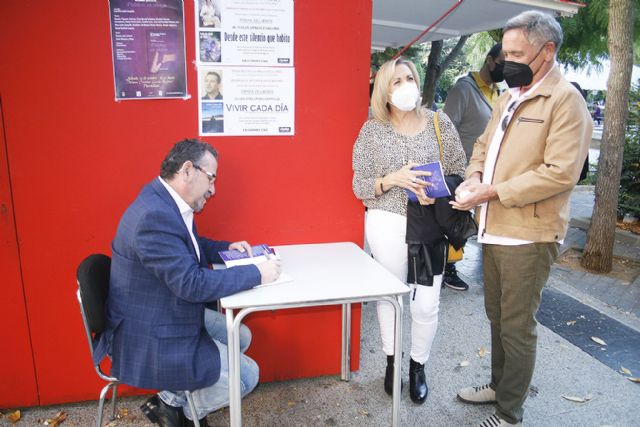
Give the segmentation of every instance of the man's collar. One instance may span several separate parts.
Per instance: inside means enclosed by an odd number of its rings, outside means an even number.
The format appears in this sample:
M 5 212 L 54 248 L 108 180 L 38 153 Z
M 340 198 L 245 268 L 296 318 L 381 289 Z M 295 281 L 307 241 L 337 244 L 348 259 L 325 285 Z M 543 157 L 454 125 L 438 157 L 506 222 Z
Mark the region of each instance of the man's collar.
M 181 214 L 189 213 L 194 211 L 182 198 L 167 182 L 160 177 L 157 178 L 160 182 L 167 190 L 175 202 Z
M 498 87 L 497 86 L 494 82 L 489 85 L 482 79 L 478 71 L 474 71 L 470 73 L 471 76 L 475 81 L 479 88 L 486 87 L 491 89 L 494 90 Z

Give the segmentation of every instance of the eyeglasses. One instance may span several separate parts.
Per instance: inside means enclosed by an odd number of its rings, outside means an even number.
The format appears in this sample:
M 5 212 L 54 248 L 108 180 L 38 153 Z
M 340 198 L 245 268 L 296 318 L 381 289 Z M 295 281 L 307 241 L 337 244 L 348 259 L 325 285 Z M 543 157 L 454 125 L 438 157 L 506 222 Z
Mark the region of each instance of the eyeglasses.
M 214 182 L 212 181 L 216 178 L 216 174 L 209 172 L 205 170 L 199 166 L 195 164 L 193 164 L 193 167 L 199 171 L 205 174 L 208 178 L 210 182 Z
M 510 105 L 507 110 L 508 113 L 504 118 L 501 124 L 501 128 L 503 132 L 505 131 L 511 119 L 512 115 L 517 103 L 517 101 L 513 101 Z

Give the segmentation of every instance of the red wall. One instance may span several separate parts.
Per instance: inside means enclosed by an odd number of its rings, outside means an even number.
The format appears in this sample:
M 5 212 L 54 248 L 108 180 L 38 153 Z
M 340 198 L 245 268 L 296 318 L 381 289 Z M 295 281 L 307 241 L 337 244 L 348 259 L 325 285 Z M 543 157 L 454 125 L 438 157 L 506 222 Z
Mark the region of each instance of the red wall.
M 173 143 L 183 138 L 197 136 L 196 70 L 192 63 L 194 56 L 193 0 L 185 0 L 188 82 L 193 99 L 114 102 L 114 95 L 107 1 L 0 1 L 0 94 L 3 110 L 8 164 L 0 162 L 0 202 L 14 205 L 16 238 L 12 216 L 2 216 L 1 278 L 4 295 L 0 301 L 0 407 L 52 403 L 97 398 L 100 382 L 92 371 L 75 295 L 75 271 L 79 261 L 92 252 L 110 253 L 110 242 L 121 214 L 145 183 L 157 175 L 161 160 Z M 197 220 L 200 233 L 219 238 L 276 244 L 340 241 L 362 242 L 362 208 L 351 193 L 351 147 L 367 112 L 371 0 L 296 0 L 295 7 L 296 135 L 292 137 L 231 137 L 207 138 L 221 153 L 217 194 Z M 248 321 L 254 329 L 253 354 L 262 366 L 262 380 L 339 372 L 339 312 L 338 308 L 259 314 Z M 302 351 L 312 350 L 317 361 L 312 368 L 299 363 Z M 355 310 L 354 330 L 359 330 L 359 311 Z M 292 335 L 289 341 L 266 336 L 283 337 L 283 330 Z M 323 325 L 334 323 L 338 336 Z

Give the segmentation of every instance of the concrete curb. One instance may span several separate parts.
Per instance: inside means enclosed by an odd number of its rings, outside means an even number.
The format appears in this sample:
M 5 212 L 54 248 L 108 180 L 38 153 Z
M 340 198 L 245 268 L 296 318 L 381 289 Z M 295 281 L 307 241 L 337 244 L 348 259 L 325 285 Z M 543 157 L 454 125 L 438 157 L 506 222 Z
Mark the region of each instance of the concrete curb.
M 640 246 L 640 235 L 635 234 L 625 230 L 616 229 L 615 234 L 616 241 L 628 245 L 636 246 Z M 583 217 L 576 217 L 570 219 L 569 226 L 577 228 L 587 231 L 590 225 L 591 218 Z
M 577 192 L 593 192 L 595 189 L 595 185 L 576 185 L 572 191 Z

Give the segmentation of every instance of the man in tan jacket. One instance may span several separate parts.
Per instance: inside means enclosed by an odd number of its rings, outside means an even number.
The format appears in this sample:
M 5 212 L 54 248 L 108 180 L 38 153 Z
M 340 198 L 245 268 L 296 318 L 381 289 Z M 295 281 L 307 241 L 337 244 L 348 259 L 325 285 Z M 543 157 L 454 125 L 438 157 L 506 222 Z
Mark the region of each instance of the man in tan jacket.
M 556 53 L 562 42 L 562 30 L 554 18 L 541 12 L 529 11 L 512 18 L 503 30 L 502 48 L 505 55 L 504 78 L 510 89 L 501 96 L 485 131 L 477 140 L 466 173 L 466 180 L 458 187 L 453 207 L 466 211 L 478 206 L 479 232 L 478 241 L 483 244 L 483 258 L 485 309 L 491 324 L 492 356 L 492 376 L 489 384 L 459 390 L 458 399 L 468 403 L 496 403 L 496 413 L 479 425 L 489 427 L 521 425 L 524 404 L 534 369 L 537 339 L 535 314 L 539 306 L 542 290 L 566 232 L 568 223 L 570 194 L 577 181 L 591 141 L 592 123 L 585 103 L 580 93 L 564 79 L 555 63 Z

